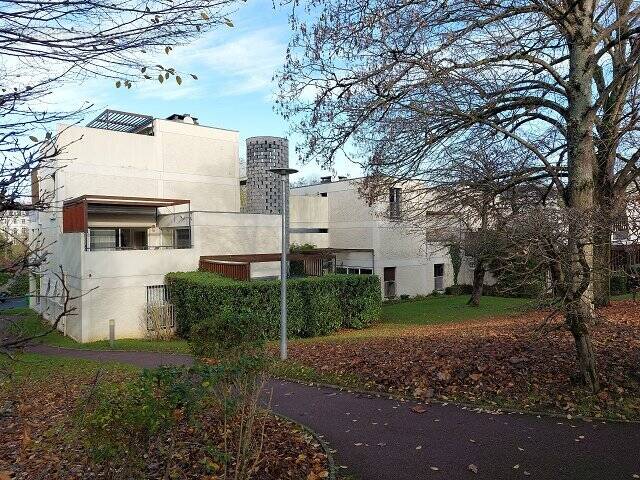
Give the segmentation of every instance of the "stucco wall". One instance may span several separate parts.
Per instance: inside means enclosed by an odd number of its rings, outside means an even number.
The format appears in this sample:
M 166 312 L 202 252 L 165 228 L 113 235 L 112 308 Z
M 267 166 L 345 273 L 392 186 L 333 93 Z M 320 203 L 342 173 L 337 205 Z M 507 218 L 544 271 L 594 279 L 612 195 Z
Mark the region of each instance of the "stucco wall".
M 353 248 L 374 249 L 375 273 L 379 275 L 382 281 L 384 266 L 396 267 L 396 295 L 422 295 L 431 293 L 434 289 L 433 265 L 437 263 L 445 264 L 444 287 L 453 284 L 452 267 L 447 251 L 440 245 L 426 241 L 426 234 L 421 234 L 412 226 L 389 220 L 383 216 L 388 209 L 387 196 L 381 195 L 381 200 L 370 205 L 358 194 L 358 180 L 345 180 L 292 189 L 292 198 L 325 194 L 328 204 L 328 248 Z M 337 260 L 340 265 L 366 267 L 371 265 L 370 253 L 339 253 Z M 406 188 L 415 188 L 414 184 L 407 183 Z
M 108 319 L 116 320 L 116 338 L 141 336 L 144 332 L 142 319 L 146 303 L 146 286 L 164 284 L 164 275 L 171 271 L 196 269 L 200 255 L 260 253 L 271 253 L 280 251 L 280 217 L 276 215 L 240 215 L 238 144 L 238 132 L 163 120 L 154 120 L 154 136 L 148 136 L 81 127 L 60 127 L 59 145 L 67 146 L 64 155 L 59 158 L 55 180 L 50 176 L 51 171 L 40 171 L 40 186 L 43 191 L 55 192 L 54 206 L 59 207 L 63 200 L 83 195 L 102 195 L 191 199 L 192 248 L 175 250 L 85 251 L 85 234 L 62 234 L 60 208 L 37 215 L 36 226 L 50 245 L 51 254 L 43 279 L 43 291 L 52 281 L 54 268 L 62 263 L 68 276 L 68 283 L 81 298 L 77 301 L 78 315 L 68 318 L 63 327 L 67 333 L 78 340 L 87 341 L 108 338 Z M 147 217 L 92 215 L 91 226 L 152 226 Z M 188 226 L 189 220 L 185 205 L 160 209 L 160 226 Z M 151 228 L 149 232 L 149 246 L 165 245 L 160 228 Z M 279 273 L 272 264 L 254 269 L 253 275 L 268 276 Z M 44 300 L 41 305 L 33 305 L 42 310 L 51 310 L 50 318 L 56 306 Z
M 256 215 L 216 212 L 192 212 L 193 249 L 136 250 L 128 251 L 95 251 L 83 252 L 82 286 L 85 291 L 91 291 L 83 299 L 83 328 L 81 338 L 84 342 L 108 338 L 108 321 L 113 318 L 116 324 L 116 338 L 137 337 L 144 335 L 144 314 L 146 303 L 146 286 L 163 285 L 165 274 L 172 271 L 187 271 L 197 269 L 200 256 L 222 254 L 276 253 L 280 251 L 280 215 Z M 279 275 L 279 265 L 276 261 L 252 266 L 252 278 Z M 181 215 L 169 215 L 162 220 L 168 226 L 174 217 L 180 224 L 184 220 Z
M 154 120 L 154 136 L 142 135 L 75 126 L 60 129 L 59 144 L 65 146 L 65 152 L 58 162 L 64 168 L 57 173 L 60 189 L 58 195 L 60 199 L 67 199 L 87 194 L 190 199 L 192 210 L 203 209 L 239 212 L 238 132 L 163 120 Z M 179 210 L 185 207 L 175 207 Z

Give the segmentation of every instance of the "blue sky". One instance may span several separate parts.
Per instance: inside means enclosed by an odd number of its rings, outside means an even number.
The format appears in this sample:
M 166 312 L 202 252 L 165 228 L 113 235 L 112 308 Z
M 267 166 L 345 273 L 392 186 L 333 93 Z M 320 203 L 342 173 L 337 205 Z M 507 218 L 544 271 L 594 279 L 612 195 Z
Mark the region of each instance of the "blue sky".
M 199 118 L 201 124 L 238 130 L 240 134 L 240 155 L 244 158 L 246 137 L 261 135 L 286 136 L 290 138 L 290 165 L 300 169 L 303 176 L 325 173 L 315 164 L 303 165 L 294 153 L 295 138 L 288 134 L 288 125 L 273 110 L 272 94 L 276 86 L 272 81 L 273 74 L 283 63 L 290 32 L 288 21 L 289 8 L 273 8 L 272 0 L 248 0 L 232 17 L 234 28 L 221 27 L 209 33 L 189 46 L 177 48 L 159 62 L 171 66 L 183 72 L 196 73 L 198 81 L 182 74 L 183 82 L 179 87 L 173 80 L 162 84 L 152 81 L 136 85 L 130 89 L 116 89 L 112 81 L 94 80 L 67 92 L 61 92 L 58 98 L 72 106 L 82 100 L 94 104 L 95 114 L 105 107 L 148 114 L 158 117 L 165 117 L 172 113 L 189 113 Z M 357 167 L 340 162 L 335 168 L 337 173 L 358 176 Z

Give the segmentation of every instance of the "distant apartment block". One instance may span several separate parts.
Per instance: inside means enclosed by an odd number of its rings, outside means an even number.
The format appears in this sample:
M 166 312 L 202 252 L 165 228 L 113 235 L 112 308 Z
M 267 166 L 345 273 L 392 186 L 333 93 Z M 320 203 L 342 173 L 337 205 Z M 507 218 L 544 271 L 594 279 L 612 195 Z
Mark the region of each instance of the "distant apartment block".
M 4 212 L 0 218 L 0 234 L 4 236 L 9 241 L 20 241 L 29 238 L 29 233 L 31 221 L 30 219 L 29 212 L 25 211 L 13 210 Z

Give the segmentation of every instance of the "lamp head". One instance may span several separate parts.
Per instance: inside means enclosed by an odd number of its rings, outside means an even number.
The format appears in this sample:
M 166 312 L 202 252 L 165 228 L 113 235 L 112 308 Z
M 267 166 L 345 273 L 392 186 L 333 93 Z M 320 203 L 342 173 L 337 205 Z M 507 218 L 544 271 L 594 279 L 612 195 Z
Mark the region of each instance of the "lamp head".
M 281 175 L 290 175 L 298 172 L 298 170 L 290 168 L 272 168 L 274 169 L 270 169 L 267 171 Z

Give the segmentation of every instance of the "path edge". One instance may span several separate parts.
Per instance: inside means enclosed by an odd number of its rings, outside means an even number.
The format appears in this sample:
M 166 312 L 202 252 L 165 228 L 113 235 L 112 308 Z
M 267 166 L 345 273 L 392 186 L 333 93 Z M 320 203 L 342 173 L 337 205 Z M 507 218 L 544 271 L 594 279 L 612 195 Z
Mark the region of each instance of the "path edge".
M 491 414 L 514 414 L 535 416 L 568 420 L 579 420 L 588 423 L 594 423 L 599 422 L 608 423 L 631 424 L 640 425 L 640 420 L 626 419 L 599 418 L 580 415 L 571 415 L 571 419 L 564 415 L 559 413 L 551 412 L 502 407 L 491 408 L 472 403 L 455 400 L 449 401 L 434 399 L 423 400 L 395 393 L 391 393 L 354 387 L 350 387 L 322 382 L 310 381 L 271 375 L 272 380 L 285 381 L 307 386 L 314 387 L 328 388 L 345 392 L 366 395 L 371 397 L 392 399 L 402 402 L 420 404 L 450 405 L 473 410 L 478 410 L 482 413 Z
M 309 427 L 283 414 L 277 413 L 271 410 L 271 414 L 279 418 L 295 425 L 303 432 L 311 436 L 314 440 L 318 442 L 327 458 L 329 477 L 328 475 L 328 480 L 337 480 L 337 469 L 333 455 L 332 450 L 319 434 Z

